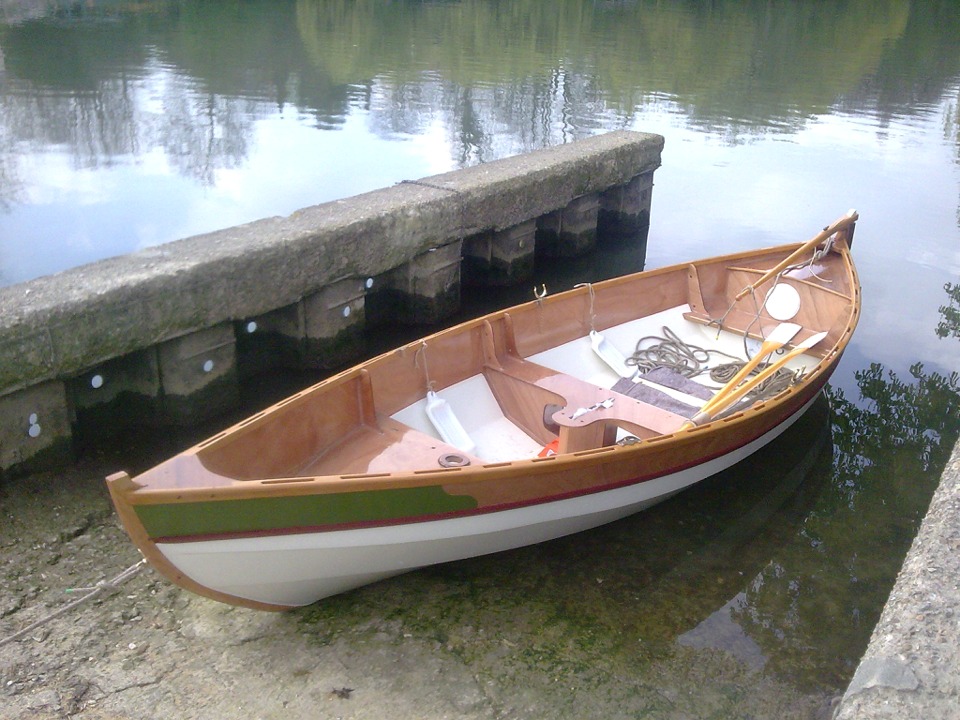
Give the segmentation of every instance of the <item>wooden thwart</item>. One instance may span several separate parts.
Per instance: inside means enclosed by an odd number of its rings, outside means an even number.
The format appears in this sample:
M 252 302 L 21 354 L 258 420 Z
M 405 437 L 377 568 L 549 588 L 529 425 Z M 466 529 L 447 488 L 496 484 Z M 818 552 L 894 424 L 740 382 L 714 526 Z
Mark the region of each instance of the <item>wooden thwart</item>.
M 860 216 L 852 209 L 844 217 L 839 219 L 806 242 L 768 271 L 752 284 L 744 288 L 736 295 L 735 299 L 739 300 L 778 274 L 805 255 L 813 251 L 815 247 L 838 232 L 850 228 Z

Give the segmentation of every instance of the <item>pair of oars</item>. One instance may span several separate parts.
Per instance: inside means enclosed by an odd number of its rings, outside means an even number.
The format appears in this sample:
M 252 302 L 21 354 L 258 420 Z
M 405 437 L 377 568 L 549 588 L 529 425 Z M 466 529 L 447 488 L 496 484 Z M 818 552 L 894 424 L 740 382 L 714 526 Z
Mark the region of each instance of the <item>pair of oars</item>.
M 751 372 L 767 357 L 789 343 L 801 329 L 799 325 L 792 323 L 780 323 L 763 342 L 759 351 L 739 370 L 735 376 L 716 393 L 712 399 L 707 402 L 693 418 L 685 423 L 681 428 L 687 428 L 702 424 L 710 420 L 721 412 L 727 409 L 749 392 L 773 375 L 790 360 L 818 344 L 827 336 L 827 332 L 813 334 L 795 346 L 752 378 L 746 379 Z

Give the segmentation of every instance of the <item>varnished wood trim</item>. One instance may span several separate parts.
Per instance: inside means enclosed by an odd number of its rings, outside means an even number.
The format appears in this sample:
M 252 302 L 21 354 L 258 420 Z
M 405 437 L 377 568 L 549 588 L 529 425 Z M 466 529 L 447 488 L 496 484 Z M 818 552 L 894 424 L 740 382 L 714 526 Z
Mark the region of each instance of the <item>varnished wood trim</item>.
M 360 370 L 358 377 L 358 403 L 361 409 L 361 416 L 365 425 L 372 427 L 378 427 L 373 388 L 369 372 L 366 368 Z
M 481 338 L 484 361 L 485 365 L 492 368 L 501 369 L 496 350 L 494 334 L 492 327 L 489 321 L 485 319 L 480 327 L 481 331 Z
M 174 584 L 198 595 L 217 601 L 258 610 L 273 611 L 281 611 L 293 609 L 289 606 L 265 603 L 235 596 L 211 589 L 196 582 L 178 570 L 157 547 L 151 539 L 128 501 L 128 495 L 140 488 L 125 472 L 119 472 L 106 477 L 107 485 L 117 513 L 125 530 L 137 548 L 152 567 Z
M 688 277 L 688 303 L 694 312 L 706 314 L 706 310 L 701 288 L 699 274 L 697 268 L 694 264 L 690 264 L 687 269 Z

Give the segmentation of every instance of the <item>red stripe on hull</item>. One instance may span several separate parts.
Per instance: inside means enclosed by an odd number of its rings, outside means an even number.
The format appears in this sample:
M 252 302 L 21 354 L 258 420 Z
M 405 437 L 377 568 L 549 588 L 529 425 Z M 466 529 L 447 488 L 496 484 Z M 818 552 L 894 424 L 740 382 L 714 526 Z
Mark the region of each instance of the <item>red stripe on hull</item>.
M 473 509 L 428 515 L 373 521 L 364 521 L 327 525 L 287 527 L 273 530 L 261 530 L 242 532 L 189 535 L 152 538 L 155 543 L 183 543 L 232 539 L 256 538 L 311 533 L 322 533 L 403 525 L 460 518 L 488 514 L 553 502 L 609 491 L 649 481 L 706 463 L 729 454 L 754 441 L 784 422 L 795 414 L 821 391 L 832 373 L 828 371 L 822 375 L 812 393 L 799 393 L 788 407 L 789 411 L 779 415 L 776 422 L 764 426 L 754 433 L 737 443 L 726 447 L 709 455 L 700 456 L 695 460 L 652 473 L 632 477 L 624 480 L 554 495 L 516 502 L 496 504 Z

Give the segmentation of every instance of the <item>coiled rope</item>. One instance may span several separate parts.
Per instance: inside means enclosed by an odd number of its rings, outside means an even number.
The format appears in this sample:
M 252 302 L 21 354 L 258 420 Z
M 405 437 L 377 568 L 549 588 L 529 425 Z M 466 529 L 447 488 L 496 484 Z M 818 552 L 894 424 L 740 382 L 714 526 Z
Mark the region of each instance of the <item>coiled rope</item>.
M 664 336 L 646 336 L 638 340 L 633 354 L 626 359 L 626 364 L 635 367 L 642 372 L 647 372 L 656 368 L 668 368 L 689 378 L 696 377 L 704 372 L 711 360 L 711 355 L 719 355 L 735 360 L 734 356 L 715 350 L 710 350 L 685 342 L 668 327 L 664 326 L 662 330 Z M 653 344 L 642 347 L 649 342 Z
M 704 348 L 684 341 L 668 327 L 664 326 L 662 336 L 645 336 L 637 342 L 634 353 L 626 359 L 626 365 L 635 367 L 641 372 L 648 372 L 657 368 L 667 368 L 688 378 L 694 378 L 707 372 L 712 381 L 722 384 L 728 383 L 745 364 L 741 359 L 722 351 Z M 781 368 L 746 395 L 745 400 L 748 404 L 764 398 L 771 397 L 786 389 L 800 378 L 797 372 Z M 717 357 L 726 358 L 730 361 L 710 367 L 711 360 Z M 756 374 L 763 370 L 768 364 L 763 363 L 750 374 Z

